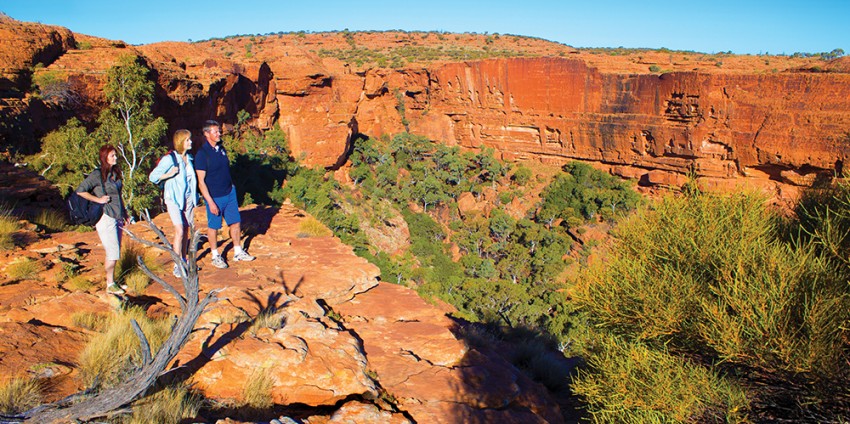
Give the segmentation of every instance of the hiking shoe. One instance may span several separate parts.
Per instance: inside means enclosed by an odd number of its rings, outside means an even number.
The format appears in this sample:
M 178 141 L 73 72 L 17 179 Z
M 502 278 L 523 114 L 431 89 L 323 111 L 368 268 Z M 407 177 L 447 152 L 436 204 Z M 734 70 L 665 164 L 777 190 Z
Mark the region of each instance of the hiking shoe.
M 255 260 L 255 257 L 250 255 L 246 252 L 242 251 L 237 253 L 234 256 L 234 260 L 237 261 L 251 261 Z
M 121 287 L 114 283 L 107 286 L 107 292 L 108 294 L 121 295 L 125 294 L 125 290 Z
M 214 256 L 211 261 L 212 265 L 218 268 L 223 269 L 228 268 L 228 264 L 227 264 L 222 256 Z
M 175 263 L 173 267 L 173 274 L 176 278 L 180 278 L 182 277 L 179 265 Z

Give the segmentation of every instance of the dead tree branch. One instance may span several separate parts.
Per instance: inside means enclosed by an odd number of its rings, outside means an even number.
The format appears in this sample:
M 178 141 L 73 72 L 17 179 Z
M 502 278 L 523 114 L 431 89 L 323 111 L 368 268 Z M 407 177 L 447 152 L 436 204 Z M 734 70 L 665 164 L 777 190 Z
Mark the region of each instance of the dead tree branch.
M 151 356 L 150 347 L 146 337 L 137 323 L 132 321 L 133 328 L 140 341 L 143 361 L 141 366 L 136 369 L 132 376 L 118 386 L 106 389 L 81 401 L 69 405 L 67 402 L 42 405 L 24 413 L 18 417 L 26 422 L 48 423 L 52 422 L 83 421 L 106 416 L 133 401 L 145 393 L 163 373 L 188 339 L 199 317 L 208 306 L 217 300 L 217 290 L 210 291 L 201 301 L 199 295 L 197 256 L 197 243 L 201 232 L 191 228 L 193 236 L 191 242 L 187 261 L 183 261 L 179 254 L 173 252 L 172 247 L 164 233 L 152 222 L 146 212 L 145 218 L 150 228 L 159 238 L 160 243 L 144 240 L 126 229 L 125 231 L 131 238 L 145 245 L 169 252 L 180 268 L 183 287 L 183 295 L 161 278 L 153 274 L 143 261 L 141 255 L 137 258 L 142 269 L 148 276 L 161 285 L 179 301 L 182 313 L 177 320 L 170 336 L 163 344 L 155 356 Z

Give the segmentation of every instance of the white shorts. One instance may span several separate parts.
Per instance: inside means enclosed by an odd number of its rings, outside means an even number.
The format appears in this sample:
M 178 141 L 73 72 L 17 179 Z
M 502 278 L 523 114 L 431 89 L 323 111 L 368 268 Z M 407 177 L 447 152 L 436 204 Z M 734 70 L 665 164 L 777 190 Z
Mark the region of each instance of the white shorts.
M 178 205 L 170 201 L 166 200 L 165 203 L 168 214 L 172 222 L 176 226 L 181 226 L 188 229 L 193 225 L 194 219 L 194 211 L 192 205 L 188 202 L 185 203 L 184 209 L 180 209 Z
M 104 213 L 98 222 L 95 227 L 106 253 L 106 260 L 118 261 L 120 257 L 121 245 L 122 228 L 115 219 L 109 216 Z

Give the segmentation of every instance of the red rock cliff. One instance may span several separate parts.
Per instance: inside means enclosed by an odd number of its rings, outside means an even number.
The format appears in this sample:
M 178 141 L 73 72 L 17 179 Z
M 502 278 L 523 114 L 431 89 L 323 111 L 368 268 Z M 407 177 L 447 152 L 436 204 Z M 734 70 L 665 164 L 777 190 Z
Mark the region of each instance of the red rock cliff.
M 143 55 L 158 82 L 156 112 L 166 117 L 172 129 L 187 127 L 196 131 L 204 119 L 215 118 L 234 124 L 237 111 L 245 109 L 252 115 L 251 124 L 262 129 L 278 126 L 287 132 L 292 152 L 308 165 L 339 166 L 345 163 L 352 138 L 359 134 L 377 136 L 409 130 L 440 142 L 471 148 L 490 146 L 505 158 L 561 163 L 574 159 L 593 161 L 621 175 L 640 179 L 647 184 L 681 184 L 691 172 L 710 186 L 726 187 L 745 180 L 774 189 L 784 186 L 810 184 L 816 174 L 840 170 L 848 154 L 847 133 L 850 129 L 850 74 L 844 58 L 827 63 L 824 72 L 812 72 L 822 63 L 782 57 L 723 56 L 723 69 L 719 59 L 696 55 L 677 57 L 670 53 L 644 52 L 628 60 L 577 52 L 566 46 L 541 43 L 540 52 L 565 57 L 510 58 L 465 62 L 408 63 L 405 68 L 389 69 L 346 62 L 316 54 L 319 48 L 347 46 L 341 35 L 312 34 L 214 40 L 201 43 L 161 43 L 131 48 L 119 43 L 97 43 L 89 50 L 68 50 L 47 68 L 68 72 L 70 80 L 85 81 L 85 97 L 97 104 L 103 69 L 124 53 Z M 356 43 L 424 43 L 435 38 L 393 39 L 390 34 L 357 34 Z M 60 123 L 36 119 L 35 136 L 55 127 Z M 648 64 L 661 63 L 671 71 L 661 74 L 641 71 Z M 27 114 L 25 98 L 15 114 Z

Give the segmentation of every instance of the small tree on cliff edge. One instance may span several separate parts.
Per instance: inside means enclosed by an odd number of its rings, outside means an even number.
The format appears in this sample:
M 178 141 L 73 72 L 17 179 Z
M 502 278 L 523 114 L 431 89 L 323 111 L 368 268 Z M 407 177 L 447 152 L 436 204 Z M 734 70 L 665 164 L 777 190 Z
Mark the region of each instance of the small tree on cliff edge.
M 167 124 L 162 117 L 154 118 L 151 109 L 154 90 L 154 83 L 148 79 L 149 71 L 137 56 L 122 56 L 116 65 L 111 67 L 107 73 L 107 83 L 104 90 L 109 106 L 102 111 L 98 119 L 100 125 L 95 134 L 96 139 L 113 143 L 117 149 L 125 171 L 125 199 L 128 208 L 134 215 L 153 205 L 156 194 L 153 186 L 147 182 L 146 173 L 163 151 L 160 141 L 166 134 Z

